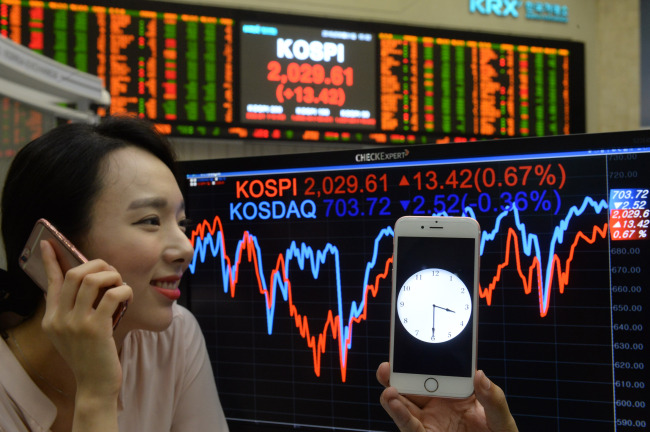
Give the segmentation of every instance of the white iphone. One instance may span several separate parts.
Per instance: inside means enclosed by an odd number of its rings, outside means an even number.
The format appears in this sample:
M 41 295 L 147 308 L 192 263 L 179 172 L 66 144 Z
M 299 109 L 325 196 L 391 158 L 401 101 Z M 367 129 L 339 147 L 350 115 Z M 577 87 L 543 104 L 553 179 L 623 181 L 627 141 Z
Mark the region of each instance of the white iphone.
M 394 238 L 390 351 L 390 385 L 396 388 L 400 393 L 444 397 L 464 398 L 472 395 L 477 355 L 478 289 L 480 247 L 480 227 L 475 219 L 461 217 L 404 216 L 395 223 Z

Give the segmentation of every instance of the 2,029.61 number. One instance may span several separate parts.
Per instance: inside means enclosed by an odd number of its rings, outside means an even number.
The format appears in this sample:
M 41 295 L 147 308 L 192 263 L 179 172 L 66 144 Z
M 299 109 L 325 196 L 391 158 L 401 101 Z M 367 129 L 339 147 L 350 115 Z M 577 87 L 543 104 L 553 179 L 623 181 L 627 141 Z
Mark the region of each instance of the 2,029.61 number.
M 305 178 L 304 183 L 306 187 L 304 194 L 306 196 L 320 196 L 321 193 L 325 195 L 335 194 L 374 193 L 378 191 L 387 192 L 387 175 L 385 174 L 378 176 L 374 174 L 368 174 L 361 182 L 356 175 L 351 175 L 345 176 L 341 175 L 337 176 L 326 176 L 322 178 L 319 185 L 314 177 L 309 177 Z

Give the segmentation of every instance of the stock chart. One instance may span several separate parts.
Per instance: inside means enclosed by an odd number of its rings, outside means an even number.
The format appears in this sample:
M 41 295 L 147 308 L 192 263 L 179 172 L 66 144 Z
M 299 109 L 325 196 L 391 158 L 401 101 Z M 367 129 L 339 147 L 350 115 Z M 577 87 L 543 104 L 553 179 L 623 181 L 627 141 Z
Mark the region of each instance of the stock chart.
M 368 161 L 366 166 L 351 162 L 325 167 L 302 165 L 279 168 L 262 161 L 239 170 L 236 164 L 223 171 L 199 171 L 208 165 L 195 166 L 187 175 L 189 216 L 198 223 L 189 235 L 196 253 L 190 267 L 190 304 L 206 331 L 225 411 L 234 424 L 260 423 L 359 430 L 393 430 L 378 401 L 380 390 L 374 376 L 377 365 L 388 358 L 393 223 L 401 215 L 471 216 L 482 225 L 478 365 L 504 389 L 521 430 L 568 429 L 588 424 L 595 430 L 621 430 L 645 422 L 645 381 L 642 332 L 647 320 L 642 313 L 648 252 L 647 232 L 650 219 L 648 176 L 640 167 L 650 160 L 648 153 L 513 156 L 413 161 L 408 149 L 355 155 L 356 161 Z

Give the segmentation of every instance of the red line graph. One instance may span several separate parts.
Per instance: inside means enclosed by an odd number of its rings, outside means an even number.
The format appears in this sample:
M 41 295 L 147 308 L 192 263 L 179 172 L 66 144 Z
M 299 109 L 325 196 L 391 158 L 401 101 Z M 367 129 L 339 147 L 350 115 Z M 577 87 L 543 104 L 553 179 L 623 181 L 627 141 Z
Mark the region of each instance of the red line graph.
M 540 316 L 545 317 L 548 312 L 548 306 L 553 279 L 557 277 L 559 292 L 563 293 L 568 284 L 570 267 L 574 257 L 575 250 L 581 240 L 591 244 L 595 243 L 598 237 L 605 238 L 607 234 L 607 223 L 602 227 L 594 226 L 590 237 L 579 231 L 576 235 L 571 245 L 568 258 L 565 263 L 565 270 L 562 269 L 562 262 L 556 253 L 552 258 L 552 270 L 549 280 L 549 285 L 545 291 L 540 260 L 535 256 L 527 270 L 527 275 L 522 268 L 519 238 L 514 228 L 508 228 L 505 250 L 505 261 L 498 266 L 496 274 L 485 289 L 479 286 L 479 298 L 485 298 L 488 305 L 492 305 L 492 294 L 501 278 L 503 269 L 510 266 L 511 248 L 514 252 L 516 269 L 521 280 L 525 293 L 529 295 L 532 291 L 534 279 L 537 283 L 539 300 Z
M 352 333 L 352 325 L 367 320 L 368 294 L 376 297 L 381 282 L 390 277 L 392 257 L 384 261 L 383 268 L 374 278 L 374 283 L 368 284 L 363 292 L 363 310 L 358 316 L 351 319 L 347 339 L 342 343 L 339 339 L 343 334 L 340 323 L 340 318 L 331 308 L 327 312 L 327 317 L 322 330 L 312 333 L 307 315 L 301 314 L 298 307 L 294 304 L 291 283 L 285 272 L 285 256 L 279 253 L 267 284 L 263 284 L 263 275 L 258 261 L 256 240 L 248 231 L 244 232 L 240 245 L 239 251 L 234 258 L 234 265 L 231 265 L 231 259 L 226 253 L 225 238 L 221 221 L 217 215 L 211 223 L 205 220 L 192 231 L 190 240 L 195 249 L 197 237 L 203 239 L 208 231 L 215 238 L 215 233 L 220 232 L 220 246 L 223 260 L 226 265 L 222 268 L 227 271 L 228 289 L 231 297 L 235 298 L 238 270 L 245 252 L 247 261 L 254 266 L 259 293 L 264 295 L 267 310 L 271 310 L 275 302 L 273 284 L 278 275 L 287 288 L 287 298 L 290 314 L 300 335 L 312 351 L 315 375 L 321 377 L 321 356 L 325 353 L 328 337 L 339 341 L 338 345 L 342 381 L 346 382 L 347 366 L 347 350 L 351 345 Z M 551 289 L 544 290 L 542 266 L 536 255 L 528 268 L 524 269 L 521 256 L 519 235 L 514 228 L 508 228 L 505 251 L 505 260 L 497 266 L 496 274 L 486 288 L 479 287 L 479 296 L 486 300 L 487 305 L 492 305 L 492 295 L 506 268 L 511 265 L 511 256 L 514 255 L 514 263 L 526 294 L 531 294 L 535 280 L 539 294 L 540 316 L 546 317 Z M 578 231 L 571 245 L 568 257 L 563 265 L 557 254 L 552 257 L 552 273 L 549 278 L 549 289 L 555 279 L 558 283 L 559 292 L 563 293 L 569 282 L 569 274 L 575 251 L 581 241 L 592 244 L 599 238 L 605 238 L 607 234 L 607 223 L 602 228 L 594 226 L 590 236 Z
M 293 302 L 291 282 L 285 273 L 285 258 L 283 254 L 278 254 L 275 267 L 270 274 L 268 287 L 272 287 L 278 272 L 287 287 L 290 316 L 294 318 L 295 325 L 301 337 L 306 340 L 308 347 L 312 349 L 314 369 L 316 376 L 320 377 L 321 365 L 321 355 L 325 353 L 329 332 L 333 340 L 337 340 L 342 335 L 339 318 L 330 308 L 327 312 L 327 318 L 322 330 L 313 336 L 310 330 L 308 317 L 300 313 L 297 306 Z M 211 225 L 206 219 L 192 231 L 190 239 L 192 246 L 195 246 L 196 238 L 203 238 L 208 231 L 214 238 L 215 232 L 221 231 L 221 245 L 223 253 L 223 258 L 227 264 L 230 296 L 234 298 L 238 272 L 245 250 L 246 250 L 248 263 L 253 263 L 256 275 L 259 293 L 265 296 L 267 310 L 271 309 L 275 300 L 273 296 L 274 290 L 264 288 L 254 241 L 248 231 L 244 232 L 241 249 L 235 258 L 235 265 L 231 267 L 231 260 L 225 252 L 225 238 L 220 218 L 216 216 Z M 389 277 L 391 270 L 392 256 L 385 261 L 383 272 L 376 275 L 374 283 L 367 285 L 364 291 L 363 311 L 359 316 L 352 319 L 352 323 L 360 323 L 367 319 L 368 292 L 375 298 L 378 292 L 380 282 Z M 347 364 L 347 352 L 353 333 L 351 327 L 347 338 L 343 343 L 339 343 L 339 359 L 341 371 L 342 381 L 346 382 Z

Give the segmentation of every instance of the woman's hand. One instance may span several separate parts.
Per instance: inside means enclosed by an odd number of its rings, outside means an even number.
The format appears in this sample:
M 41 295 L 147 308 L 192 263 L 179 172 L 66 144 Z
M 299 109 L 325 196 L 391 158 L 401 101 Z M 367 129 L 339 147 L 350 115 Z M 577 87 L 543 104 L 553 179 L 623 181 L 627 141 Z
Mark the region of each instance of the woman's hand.
M 46 298 L 46 310 L 42 322 L 43 329 L 74 374 L 76 380 L 77 400 L 80 396 L 97 400 L 117 398 L 121 385 L 122 373 L 117 348 L 113 337 L 112 316 L 120 302 L 131 299 L 132 291 L 130 287 L 123 285 L 120 274 L 111 266 L 100 260 L 91 261 L 69 270 L 64 276 L 58 263 L 54 248 L 46 241 L 42 241 L 40 245 L 48 281 L 48 290 Z M 97 298 L 105 291 L 98 303 Z
M 385 362 L 378 367 L 377 376 L 380 383 L 387 388 L 382 392 L 380 399 L 381 404 L 396 424 L 401 432 L 468 431 L 514 432 L 518 430 L 508 407 L 503 391 L 488 379 L 482 371 L 476 372 L 474 382 L 475 394 L 465 399 L 452 399 L 421 396 L 408 396 L 400 395 L 395 388 L 389 386 L 389 364 Z

